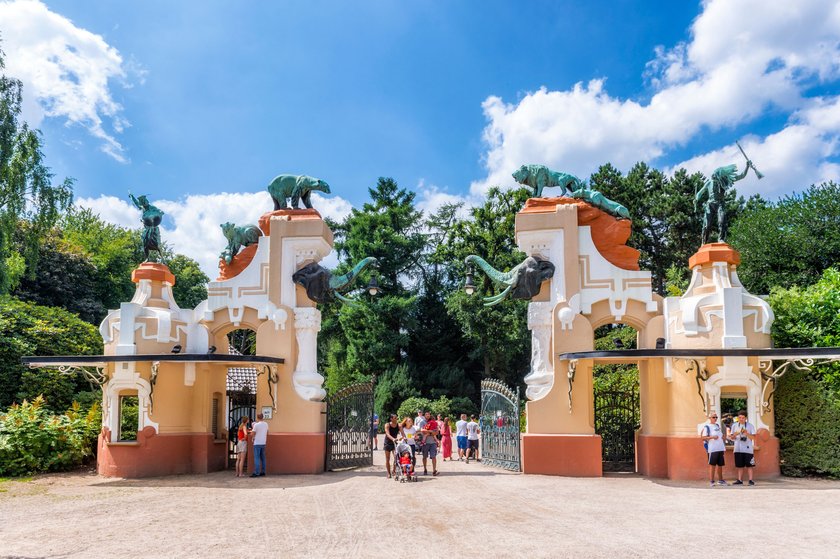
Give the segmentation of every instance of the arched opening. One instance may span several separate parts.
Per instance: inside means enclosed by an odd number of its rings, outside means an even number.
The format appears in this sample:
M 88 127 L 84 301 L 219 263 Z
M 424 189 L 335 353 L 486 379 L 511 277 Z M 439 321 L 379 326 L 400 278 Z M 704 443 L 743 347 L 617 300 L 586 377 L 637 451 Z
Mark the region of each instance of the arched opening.
M 119 393 L 119 432 L 116 440 L 123 442 L 131 442 L 136 441 L 139 427 L 139 398 L 136 390 L 132 391 L 125 390 Z
M 238 426 L 242 417 L 248 417 L 250 423 L 256 419 L 256 407 L 257 369 L 252 367 L 231 367 L 227 369 L 226 386 L 226 397 L 228 444 L 228 467 L 232 468 L 235 464 L 236 458 L 236 446 L 238 434 Z M 256 332 L 251 329 L 241 328 L 230 331 L 227 335 L 228 347 L 228 353 L 234 355 L 256 355 Z
M 603 471 L 622 471 L 631 472 L 635 471 L 635 435 L 641 424 L 641 417 L 639 391 L 639 369 L 636 363 L 597 364 L 593 368 L 594 415 L 595 433 L 601 436 Z M 631 325 L 614 323 L 603 325 L 594 330 L 594 340 L 595 350 L 637 349 L 637 331 Z

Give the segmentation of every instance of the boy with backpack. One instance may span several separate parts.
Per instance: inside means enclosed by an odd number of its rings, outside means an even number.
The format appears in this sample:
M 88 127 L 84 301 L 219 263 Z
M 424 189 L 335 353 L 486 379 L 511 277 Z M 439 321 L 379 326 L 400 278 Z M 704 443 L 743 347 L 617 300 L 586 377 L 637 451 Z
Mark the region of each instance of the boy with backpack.
M 702 431 L 701 438 L 704 442 L 708 455 L 709 472 L 710 486 L 715 487 L 715 469 L 717 468 L 718 485 L 727 485 L 727 482 L 723 480 L 723 472 L 725 448 L 725 440 L 726 436 L 725 427 L 723 428 L 717 423 L 718 415 L 715 411 L 709 415 L 709 423 L 704 426 Z

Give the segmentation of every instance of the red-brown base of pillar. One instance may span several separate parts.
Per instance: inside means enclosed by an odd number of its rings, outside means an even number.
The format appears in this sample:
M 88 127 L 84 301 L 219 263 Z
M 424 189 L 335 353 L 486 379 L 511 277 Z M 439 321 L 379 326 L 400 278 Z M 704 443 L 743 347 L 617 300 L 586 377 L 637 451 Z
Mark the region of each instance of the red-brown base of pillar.
M 646 476 L 679 480 L 699 480 L 708 479 L 708 456 L 699 437 L 678 437 L 639 435 L 637 439 L 637 471 Z M 752 469 L 755 479 L 765 479 L 780 476 L 779 453 L 779 441 L 766 430 L 761 430 L 758 434 L 757 446 L 755 452 L 756 466 Z M 724 478 L 729 479 L 737 478 L 732 447 L 728 447 L 725 454 Z
M 602 477 L 602 460 L 601 437 L 597 435 L 537 434 L 522 434 L 522 467 L 524 473 L 577 477 Z
M 326 445 L 325 433 L 269 433 L 266 444 L 266 468 L 268 474 L 317 474 L 324 473 Z M 253 444 L 249 444 L 248 455 L 248 472 L 254 472 L 254 463 Z
M 225 469 L 226 465 L 227 441 L 213 441 L 213 435 L 208 433 L 176 434 L 157 434 L 153 428 L 148 427 L 138 434 L 136 443 L 110 443 L 110 432 L 105 428 L 99 436 L 97 464 L 99 474 L 110 477 L 137 478 L 182 474 L 205 473 Z

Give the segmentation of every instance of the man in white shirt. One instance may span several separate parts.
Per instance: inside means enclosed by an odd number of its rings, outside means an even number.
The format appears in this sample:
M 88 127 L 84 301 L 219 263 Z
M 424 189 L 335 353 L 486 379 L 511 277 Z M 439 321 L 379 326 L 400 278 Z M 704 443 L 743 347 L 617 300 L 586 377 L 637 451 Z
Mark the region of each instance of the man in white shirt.
M 456 422 L 456 437 L 459 459 L 461 462 L 464 458 L 468 447 L 467 428 L 467 414 L 461 414 L 460 420 Z
M 466 455 L 466 462 L 468 465 L 471 455 L 478 461 L 478 445 L 480 432 L 479 424 L 477 423 L 475 415 L 470 415 L 470 421 L 466 424 L 468 443 L 468 447 Z
M 747 412 L 743 410 L 738 413 L 737 422 L 733 423 L 730 432 L 729 438 L 734 441 L 734 458 L 737 471 L 738 480 L 734 482 L 734 485 L 743 485 L 743 472 L 746 467 L 749 479 L 748 485 L 754 486 L 753 475 L 753 469 L 755 465 L 754 454 L 754 445 L 756 430 L 754 426 L 747 421 Z
M 422 410 L 417 410 L 417 415 L 414 421 L 414 425 L 418 431 L 422 431 L 422 430 L 425 425 L 427 421 Z
M 268 429 L 268 425 L 263 421 L 264 417 L 262 413 L 257 414 L 257 421 L 253 424 L 252 428 L 254 455 L 254 471 L 250 477 L 266 476 L 266 469 L 265 448 L 267 440 Z
M 708 455 L 710 487 L 715 485 L 715 469 L 717 468 L 718 485 L 728 485 L 723 479 L 722 472 L 724 461 L 726 430 L 717 423 L 718 415 L 715 411 L 709 415 L 709 423 L 703 426 L 701 434 L 701 439 L 706 442 Z

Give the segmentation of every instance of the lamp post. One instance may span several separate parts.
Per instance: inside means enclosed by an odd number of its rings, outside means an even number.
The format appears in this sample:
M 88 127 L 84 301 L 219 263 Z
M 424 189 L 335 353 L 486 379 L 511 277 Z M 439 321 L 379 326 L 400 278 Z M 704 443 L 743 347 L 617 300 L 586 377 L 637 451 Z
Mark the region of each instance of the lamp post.
M 466 279 L 464 287 L 466 294 L 470 296 L 474 294 L 476 290 L 476 287 L 473 282 L 472 268 L 467 269 Z
M 380 290 L 378 283 L 375 276 L 371 276 L 370 280 L 368 284 L 367 289 L 368 293 L 372 296 L 374 296 L 378 294 Z

